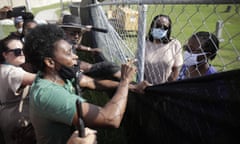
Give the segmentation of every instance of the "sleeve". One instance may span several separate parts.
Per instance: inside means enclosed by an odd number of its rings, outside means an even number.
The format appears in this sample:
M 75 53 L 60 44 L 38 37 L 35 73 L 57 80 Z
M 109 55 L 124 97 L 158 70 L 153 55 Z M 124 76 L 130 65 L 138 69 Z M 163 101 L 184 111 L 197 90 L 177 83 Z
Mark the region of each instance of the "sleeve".
M 7 75 L 7 80 L 10 87 L 15 94 L 16 92 L 20 87 L 22 83 L 23 77 L 26 72 L 21 68 L 19 67 L 11 67 L 10 66 L 9 71 Z
M 46 89 L 44 89 L 44 95 L 40 95 L 42 96 L 42 99 L 46 99 L 40 103 L 42 103 L 40 108 L 42 109 L 42 112 L 44 112 L 46 117 L 47 117 L 51 120 L 69 125 L 72 125 L 72 121 L 75 113 L 76 111 L 76 106 L 75 104 L 77 99 L 79 99 L 83 102 L 85 100 L 80 97 L 74 94 L 69 93 L 69 92 L 62 87 L 57 88 L 55 87 L 49 87 Z
M 45 103 L 46 113 L 49 114 L 48 116 L 51 120 L 56 121 L 67 124 L 68 125 L 72 125 L 72 121 L 75 113 L 76 113 L 76 100 L 79 99 L 83 102 L 84 100 L 80 97 L 74 94 L 69 93 L 67 90 L 63 89 L 55 89 L 57 88 L 50 90 L 50 95 L 47 102 Z
M 182 47 L 181 44 L 177 39 L 175 45 L 176 45 L 175 49 L 176 47 L 175 51 L 176 49 L 175 54 L 175 59 L 174 66 L 179 67 L 183 65 L 183 60 L 182 51 Z

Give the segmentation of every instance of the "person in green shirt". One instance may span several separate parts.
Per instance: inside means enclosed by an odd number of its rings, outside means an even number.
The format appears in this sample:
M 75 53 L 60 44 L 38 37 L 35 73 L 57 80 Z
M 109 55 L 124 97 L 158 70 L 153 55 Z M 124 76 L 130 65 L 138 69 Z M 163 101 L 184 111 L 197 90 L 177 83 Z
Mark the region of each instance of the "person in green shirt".
M 71 80 L 76 80 L 75 75 L 71 71 L 78 58 L 72 51 L 71 45 L 64 39 L 65 37 L 63 30 L 55 25 L 41 25 L 33 29 L 30 34 L 26 37 L 26 41 L 24 47 L 24 53 L 29 62 L 39 70 L 37 76 L 31 87 L 30 94 L 30 118 L 34 127 L 38 143 L 45 144 L 51 143 L 60 144 L 65 144 L 78 123 L 78 117 L 76 112 L 75 103 L 78 98 L 82 103 L 82 114 L 83 120 L 86 126 L 91 128 L 102 127 L 108 127 L 117 128 L 119 127 L 125 111 L 128 97 L 128 91 L 130 83 L 137 69 L 133 65 L 133 60 L 121 65 L 121 77 L 120 82 L 118 82 L 116 91 L 112 98 L 102 107 L 89 103 L 80 96 L 75 94 L 75 90 Z M 94 86 L 87 79 L 84 81 L 81 75 L 76 79 L 81 87 L 83 82 L 85 86 L 90 85 Z M 142 90 L 147 86 L 145 85 L 140 85 Z

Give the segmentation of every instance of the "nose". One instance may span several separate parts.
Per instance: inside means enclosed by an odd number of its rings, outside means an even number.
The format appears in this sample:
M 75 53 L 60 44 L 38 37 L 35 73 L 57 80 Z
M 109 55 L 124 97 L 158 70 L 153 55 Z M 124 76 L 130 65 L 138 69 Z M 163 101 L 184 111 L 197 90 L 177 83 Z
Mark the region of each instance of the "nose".
M 75 33 L 74 37 L 77 39 L 80 37 L 78 33 Z
M 21 56 L 25 56 L 23 52 L 23 49 L 21 52 Z

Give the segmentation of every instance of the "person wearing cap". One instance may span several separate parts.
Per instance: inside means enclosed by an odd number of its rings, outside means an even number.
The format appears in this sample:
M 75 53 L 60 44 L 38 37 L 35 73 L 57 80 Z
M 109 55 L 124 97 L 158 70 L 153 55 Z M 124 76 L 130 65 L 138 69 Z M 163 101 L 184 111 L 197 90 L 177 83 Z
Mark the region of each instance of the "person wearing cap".
M 75 44 L 74 50 L 79 50 L 86 51 L 94 53 L 102 52 L 100 48 L 93 48 L 86 46 L 82 45 L 81 42 L 83 34 L 88 31 L 91 31 L 91 26 L 82 25 L 80 17 L 72 15 L 64 15 L 62 20 L 62 24 L 58 25 L 62 28 L 63 28 L 68 40 L 71 44 Z
M 22 35 L 23 25 L 23 20 L 22 16 L 17 16 L 19 17 L 15 17 L 14 20 L 14 25 L 16 29 L 16 31 L 15 32 L 11 32 L 9 35 L 9 37 L 18 38 L 16 39 L 21 39 Z
M 86 51 L 93 52 L 100 52 L 100 49 L 98 48 L 92 48 L 81 45 L 81 43 L 82 37 L 85 32 L 90 31 L 92 27 L 90 26 L 86 26 L 81 24 L 81 20 L 80 17 L 72 15 L 64 15 L 62 21 L 62 22 L 59 26 L 64 30 L 68 42 L 73 45 L 73 52 L 76 53 L 76 50 Z M 80 68 L 83 72 L 85 74 L 92 77 L 97 78 L 103 78 L 101 79 L 108 78 L 115 79 L 119 80 L 121 75 L 120 68 L 117 64 L 108 61 L 104 61 L 93 64 L 80 60 L 79 63 Z

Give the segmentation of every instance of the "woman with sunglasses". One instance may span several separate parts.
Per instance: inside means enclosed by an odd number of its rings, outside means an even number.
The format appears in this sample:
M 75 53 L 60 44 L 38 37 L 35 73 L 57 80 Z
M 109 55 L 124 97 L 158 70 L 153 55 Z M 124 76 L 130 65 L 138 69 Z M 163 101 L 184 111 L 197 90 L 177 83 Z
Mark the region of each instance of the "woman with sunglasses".
M 19 105 L 22 98 L 22 91 L 25 86 L 32 84 L 35 78 L 35 74 L 29 73 L 24 70 L 19 66 L 25 62 L 25 57 L 22 50 L 23 46 L 22 42 L 16 38 L 8 37 L 0 41 L 0 92 L 1 90 L 0 97 L 0 103 L 1 101 L 0 110 L 0 128 L 3 134 L 6 143 L 13 143 L 18 138 L 13 135 L 19 127 L 19 123 L 20 117 L 24 117 L 24 122 L 28 127 L 28 121 L 26 121 L 28 118 L 28 108 L 24 100 L 22 114 L 17 110 L 21 107 Z M 32 130 L 32 134 L 34 135 L 33 127 Z M 33 142 L 29 139 L 28 140 L 29 142 Z
M 212 74 L 217 72 L 217 70 L 210 63 L 209 65 L 209 60 L 212 61 L 216 56 L 217 52 L 219 48 L 219 41 L 217 37 L 212 33 L 204 31 L 201 31 L 194 34 L 189 38 L 187 43 L 184 47 L 184 64 L 181 70 L 179 77 L 179 79 L 183 79 L 190 78 L 207 75 Z
M 170 37 L 171 33 L 171 20 L 169 16 L 160 14 L 160 15 L 155 16 L 151 23 L 150 29 L 146 40 L 145 53 L 145 67 L 144 74 L 145 80 L 146 80 L 154 85 L 176 80 L 178 76 L 180 68 L 183 64 L 182 51 L 181 45 L 179 41 Z

